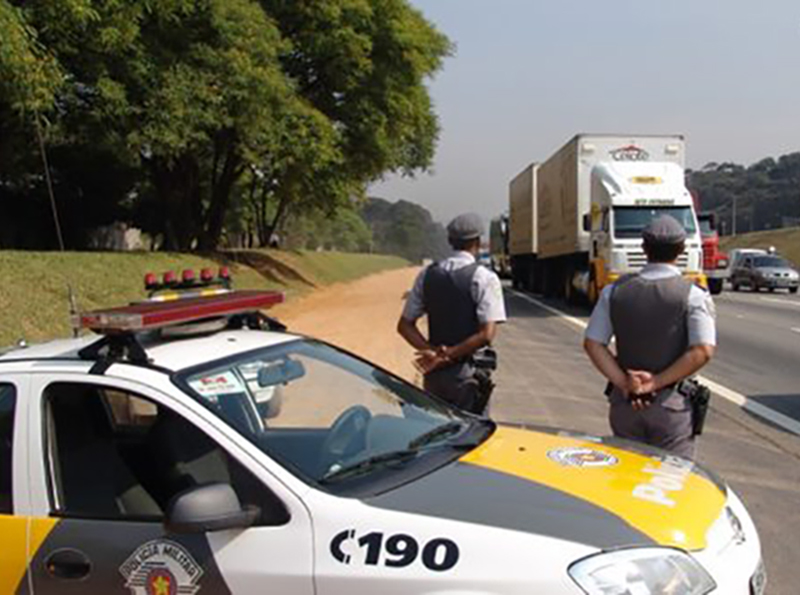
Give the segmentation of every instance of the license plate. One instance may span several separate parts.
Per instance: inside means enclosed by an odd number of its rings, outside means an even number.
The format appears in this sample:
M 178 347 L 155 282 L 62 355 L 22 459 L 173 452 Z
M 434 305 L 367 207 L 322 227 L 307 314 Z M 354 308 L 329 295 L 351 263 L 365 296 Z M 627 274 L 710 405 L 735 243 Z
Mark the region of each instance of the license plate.
M 767 581 L 767 577 L 763 561 L 760 561 L 756 570 L 750 580 L 750 591 L 751 595 L 762 595 L 764 594 Z

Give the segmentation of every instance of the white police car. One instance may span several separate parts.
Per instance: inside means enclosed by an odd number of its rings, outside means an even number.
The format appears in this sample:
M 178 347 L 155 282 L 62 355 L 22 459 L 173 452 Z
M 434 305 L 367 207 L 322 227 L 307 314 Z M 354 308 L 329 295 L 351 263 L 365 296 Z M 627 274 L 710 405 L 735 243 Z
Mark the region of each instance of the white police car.
M 154 595 L 224 594 L 339 595 L 501 594 L 682 595 L 762 593 L 764 582 L 758 534 L 737 496 L 712 474 L 684 460 L 610 441 L 555 431 L 506 426 L 459 413 L 389 373 L 324 343 L 286 333 L 257 311 L 282 298 L 269 292 L 221 292 L 217 294 L 143 304 L 81 316 L 81 325 L 101 334 L 14 350 L 0 358 L 0 593 L 68 594 L 87 593 Z M 264 407 L 278 388 L 281 395 L 280 407 Z

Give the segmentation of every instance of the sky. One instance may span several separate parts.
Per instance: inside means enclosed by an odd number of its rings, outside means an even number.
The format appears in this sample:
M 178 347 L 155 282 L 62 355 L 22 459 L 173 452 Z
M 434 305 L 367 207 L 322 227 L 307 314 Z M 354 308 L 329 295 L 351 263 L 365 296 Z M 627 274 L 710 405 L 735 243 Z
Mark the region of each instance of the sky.
M 392 175 L 368 189 L 370 194 L 391 200 L 406 199 L 429 208 L 435 219 L 444 223 L 460 212 L 475 211 L 486 221 L 507 209 L 507 190 L 510 179 L 532 161 L 543 161 L 576 133 L 683 134 L 686 138 L 687 167 L 698 168 L 711 161 L 750 164 L 765 157 L 800 151 L 800 1 L 792 0 L 410 0 L 435 26 L 455 43 L 456 51 L 429 85 L 442 130 L 432 170 L 410 179 Z

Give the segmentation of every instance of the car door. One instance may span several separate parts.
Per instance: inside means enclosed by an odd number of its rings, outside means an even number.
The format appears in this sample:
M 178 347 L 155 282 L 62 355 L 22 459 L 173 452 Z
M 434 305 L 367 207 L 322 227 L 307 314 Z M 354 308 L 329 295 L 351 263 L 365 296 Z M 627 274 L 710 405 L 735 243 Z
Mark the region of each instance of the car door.
M 41 436 L 32 436 L 32 444 L 42 443 L 33 475 L 47 497 L 41 503 L 42 513 L 34 522 L 34 533 L 41 535 L 41 545 L 32 553 L 31 580 L 36 595 L 62 595 L 93 592 L 106 594 L 165 595 L 202 593 L 283 593 L 312 595 L 312 537 L 309 517 L 301 501 L 238 447 L 235 439 L 187 403 L 183 405 L 158 392 L 121 380 L 47 376 L 34 379 L 30 390 L 38 402 L 29 427 L 40 428 Z M 239 501 L 227 511 L 248 513 L 248 521 L 236 526 L 195 522 L 203 507 L 220 495 Z M 167 514 L 172 504 L 186 502 L 180 522 Z
M 755 288 L 754 281 L 754 274 L 753 261 L 752 257 L 746 257 L 742 264 L 742 283 L 752 288 Z
M 26 379 L 20 376 L 0 375 L 0 536 L 2 536 L 2 553 L 0 553 L 0 593 L 16 593 L 23 584 L 27 566 L 27 539 L 29 518 L 26 514 L 26 503 L 24 479 L 26 467 L 26 426 L 24 422 L 24 396 Z

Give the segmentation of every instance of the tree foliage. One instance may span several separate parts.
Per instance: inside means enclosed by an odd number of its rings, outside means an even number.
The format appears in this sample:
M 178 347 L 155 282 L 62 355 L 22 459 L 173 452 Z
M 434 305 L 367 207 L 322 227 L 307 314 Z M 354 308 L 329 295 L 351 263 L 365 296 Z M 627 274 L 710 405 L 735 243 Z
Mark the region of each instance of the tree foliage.
M 398 255 L 414 262 L 421 262 L 424 258 L 439 259 L 447 255 L 450 249 L 447 240 L 446 232 L 441 224 L 434 222 L 429 212 L 418 204 L 403 200 L 392 203 L 380 198 L 370 198 L 362 208 L 362 215 L 372 230 L 373 236 L 373 248 L 375 252 Z
M 165 249 L 214 248 L 227 229 L 250 227 L 261 240 L 268 239 L 286 217 L 319 212 L 331 215 L 351 206 L 367 184 L 389 171 L 413 172 L 429 167 L 439 130 L 426 85 L 451 49 L 449 41 L 403 0 L 0 0 L 0 156 L 11 153 L 22 156 L 0 166 L 0 208 L 27 199 L 38 209 L 44 197 L 40 164 L 33 149 L 32 116 L 44 118 L 58 198 L 63 205 L 73 247 L 79 247 L 92 226 L 122 217 L 160 238 Z M 30 208 L 21 208 L 15 227 L 28 222 Z
M 706 165 L 700 170 L 687 172 L 687 185 L 698 192 L 701 200 L 701 210 L 718 212 L 724 233 L 731 233 L 733 226 L 733 211 L 736 204 L 736 228 L 738 232 L 772 229 L 800 224 L 800 152 L 780 156 L 777 160 L 771 157 L 763 159 L 748 167 L 732 163 L 714 163 Z

